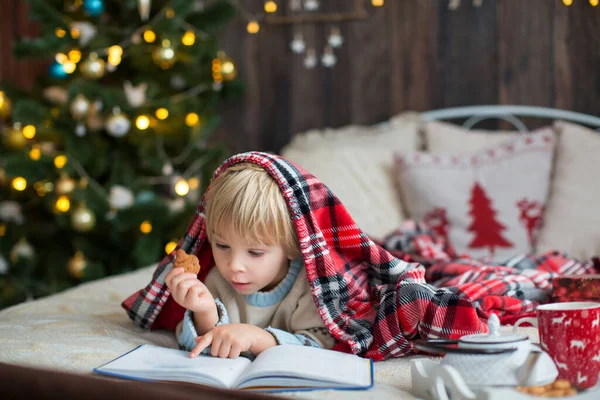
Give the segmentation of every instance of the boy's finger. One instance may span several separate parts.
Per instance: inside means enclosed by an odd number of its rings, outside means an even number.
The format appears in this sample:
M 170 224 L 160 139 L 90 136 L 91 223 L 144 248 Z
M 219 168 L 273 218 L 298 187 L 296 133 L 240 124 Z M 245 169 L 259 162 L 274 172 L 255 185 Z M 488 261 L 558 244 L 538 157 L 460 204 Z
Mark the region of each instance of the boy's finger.
M 212 334 L 209 332 L 203 336 L 195 338 L 197 342 L 196 346 L 194 347 L 190 353 L 190 358 L 194 358 L 198 356 L 203 350 L 211 344 L 212 340 Z

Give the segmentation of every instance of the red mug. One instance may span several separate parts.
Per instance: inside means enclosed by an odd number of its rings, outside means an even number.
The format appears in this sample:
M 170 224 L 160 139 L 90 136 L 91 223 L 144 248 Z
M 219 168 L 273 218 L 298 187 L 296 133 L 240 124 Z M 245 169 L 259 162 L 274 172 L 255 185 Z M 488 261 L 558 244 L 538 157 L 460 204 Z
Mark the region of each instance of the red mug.
M 541 348 L 548 353 L 555 363 L 559 372 L 559 378 L 568 380 L 576 387 L 584 389 L 595 386 L 598 380 L 598 375 L 600 371 L 600 303 L 592 302 L 566 302 L 562 303 L 552 303 L 538 306 L 536 310 L 536 318 L 521 318 L 514 325 L 515 330 L 521 323 L 529 323 L 538 328 Z

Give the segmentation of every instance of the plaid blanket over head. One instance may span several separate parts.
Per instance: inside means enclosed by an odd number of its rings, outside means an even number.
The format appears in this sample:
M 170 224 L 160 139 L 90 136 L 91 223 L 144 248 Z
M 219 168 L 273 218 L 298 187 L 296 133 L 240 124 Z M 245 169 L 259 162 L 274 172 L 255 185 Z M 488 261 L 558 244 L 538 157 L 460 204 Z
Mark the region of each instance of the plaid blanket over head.
M 437 288 L 425 283 L 425 269 L 419 263 L 396 258 L 361 231 L 338 198 L 321 182 L 298 166 L 278 156 L 259 152 L 250 152 L 234 156 L 225 161 L 215 172 L 215 177 L 232 164 L 250 161 L 265 168 L 278 183 L 287 202 L 295 225 L 314 301 L 325 325 L 338 341 L 335 349 L 379 360 L 415 353 L 411 340 L 417 338 L 458 338 L 466 334 L 487 332 L 487 315 L 474 305 L 468 292 Z M 214 264 L 206 233 L 203 197 L 199 203 L 195 214 L 177 248 L 159 263 L 149 284 L 125 300 L 122 305 L 134 323 L 146 329 L 175 329 L 185 310 L 173 301 L 164 281 L 165 276 L 172 268 L 175 251 L 180 248 L 197 255 L 202 266 L 199 279 L 203 280 Z
M 395 256 L 407 262 L 419 263 L 426 268 L 425 280 L 436 287 L 445 288 L 462 297 L 470 300 L 486 314 L 493 313 L 498 315 L 502 324 L 512 324 L 517 320 L 525 316 L 534 316 L 537 305 L 551 300 L 552 278 L 562 275 L 595 274 L 600 273 L 600 258 L 596 257 L 586 261 L 579 261 L 557 251 L 550 252 L 539 255 L 524 255 L 512 257 L 499 264 L 489 264 L 457 253 L 452 246 L 422 223 L 407 221 L 397 230 L 390 234 L 379 243 Z

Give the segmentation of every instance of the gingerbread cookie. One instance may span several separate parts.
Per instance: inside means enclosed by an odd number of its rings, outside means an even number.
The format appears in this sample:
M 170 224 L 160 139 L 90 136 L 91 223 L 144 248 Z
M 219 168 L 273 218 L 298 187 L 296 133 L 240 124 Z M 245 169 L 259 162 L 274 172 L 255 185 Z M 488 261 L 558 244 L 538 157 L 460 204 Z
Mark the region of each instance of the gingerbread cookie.
M 194 254 L 190 255 L 186 253 L 183 249 L 178 249 L 176 253 L 176 258 L 174 264 L 174 268 L 183 267 L 185 272 L 192 272 L 197 275 L 200 271 L 200 266 L 198 258 Z
M 540 386 L 531 386 L 527 387 L 521 386 L 517 386 L 516 390 L 521 391 L 520 392 L 529 394 L 533 396 L 548 397 L 561 397 L 574 396 L 577 394 L 577 390 L 571 386 L 570 382 L 566 380 L 559 379 L 552 383 L 546 385 Z

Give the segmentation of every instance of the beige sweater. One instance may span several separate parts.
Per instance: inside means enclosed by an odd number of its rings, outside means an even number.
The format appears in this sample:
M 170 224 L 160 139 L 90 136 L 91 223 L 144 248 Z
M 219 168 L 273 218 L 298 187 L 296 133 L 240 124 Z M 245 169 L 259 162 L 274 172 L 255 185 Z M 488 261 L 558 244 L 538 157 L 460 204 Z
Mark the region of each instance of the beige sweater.
M 226 323 L 242 323 L 249 324 L 263 328 L 273 334 L 279 344 L 297 344 L 310 345 L 330 349 L 335 344 L 335 340 L 323 323 L 313 299 L 303 263 L 301 259 L 291 261 L 289 272 L 278 286 L 267 292 L 258 292 L 247 296 L 237 293 L 222 276 L 216 267 L 212 268 L 204 282 L 217 302 L 220 319 L 218 325 Z M 189 310 L 177 330 L 177 336 L 180 345 L 189 350 L 195 345 L 193 339 L 197 336 Z

